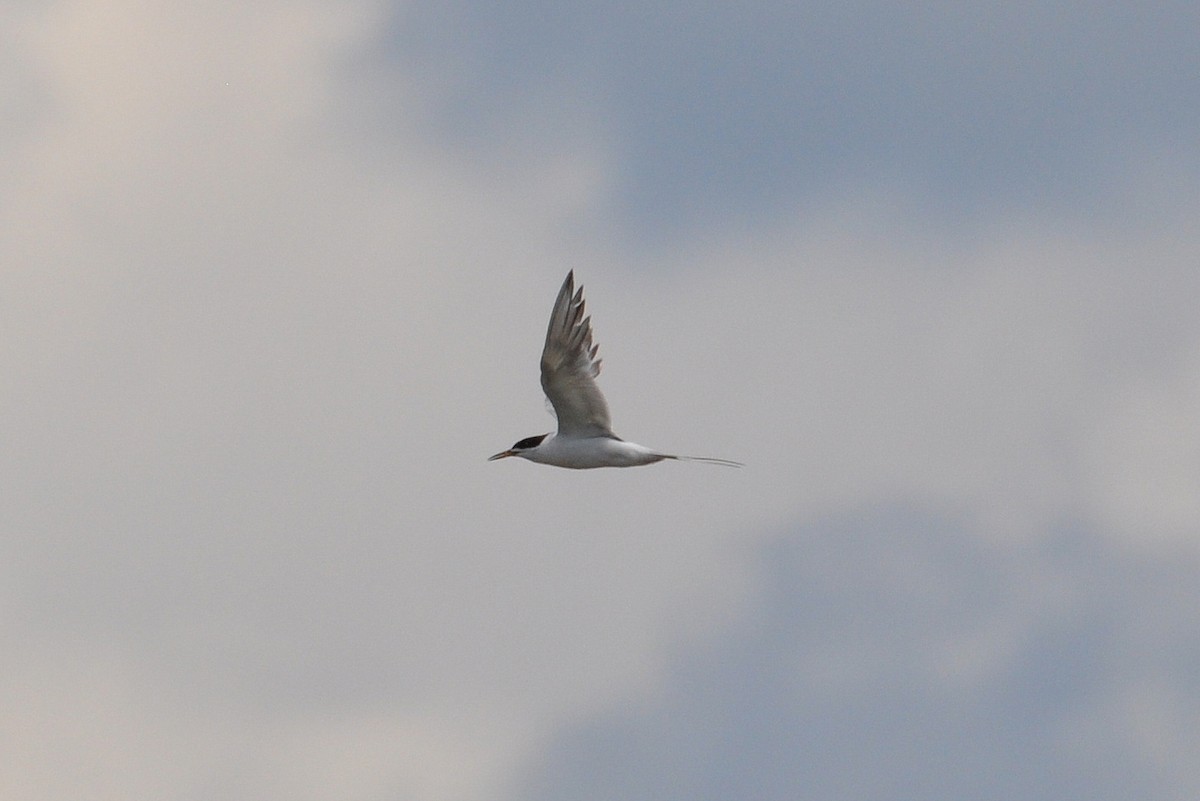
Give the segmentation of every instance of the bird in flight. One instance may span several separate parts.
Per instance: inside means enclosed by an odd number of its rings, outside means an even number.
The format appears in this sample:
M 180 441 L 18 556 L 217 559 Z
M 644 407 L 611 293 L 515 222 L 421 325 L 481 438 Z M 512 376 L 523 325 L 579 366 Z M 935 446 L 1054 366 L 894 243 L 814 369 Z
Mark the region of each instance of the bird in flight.
M 694 461 L 741 468 L 741 463 L 722 459 L 665 454 L 620 438 L 612 431 L 608 405 L 595 380 L 600 371 L 601 360 L 596 357 L 598 346 L 594 344 L 590 317 L 585 317 L 582 287 L 576 292 L 572 270 L 567 276 L 557 296 L 550 319 L 541 360 L 541 385 L 556 414 L 558 425 L 557 433 L 531 436 L 516 442 L 511 448 L 489 457 L 489 461 L 515 456 L 539 463 L 574 469 L 641 466 L 667 460 Z

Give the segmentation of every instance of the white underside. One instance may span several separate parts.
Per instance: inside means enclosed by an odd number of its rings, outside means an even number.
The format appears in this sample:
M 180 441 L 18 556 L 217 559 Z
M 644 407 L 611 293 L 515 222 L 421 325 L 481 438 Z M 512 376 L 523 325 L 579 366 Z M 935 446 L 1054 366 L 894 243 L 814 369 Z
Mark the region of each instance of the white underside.
M 604 467 L 627 467 L 651 464 L 672 457 L 658 453 L 637 444 L 607 437 L 573 438 L 562 438 L 551 434 L 537 448 L 515 454 L 532 461 L 572 469 L 586 469 Z

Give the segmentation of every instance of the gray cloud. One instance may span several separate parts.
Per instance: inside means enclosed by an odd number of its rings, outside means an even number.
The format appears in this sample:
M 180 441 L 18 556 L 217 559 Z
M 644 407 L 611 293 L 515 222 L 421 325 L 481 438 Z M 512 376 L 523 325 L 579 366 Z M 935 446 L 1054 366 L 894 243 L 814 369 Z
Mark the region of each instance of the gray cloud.
M 1187 798 L 1198 788 L 1194 737 L 1178 730 L 1145 731 L 1142 717 L 1181 702 L 1194 712 L 1197 692 L 1197 573 L 1194 559 L 1132 557 L 1077 526 L 1063 527 L 1026 546 L 983 544 L 964 523 L 891 506 L 799 528 L 777 537 L 763 552 L 764 593 L 755 612 L 724 638 L 677 654 L 661 685 L 561 731 L 512 797 L 541 799 L 908 798 L 934 799 Z
M 746 225 L 782 204 L 807 201 L 836 189 L 902 185 L 909 201 L 950 216 L 1032 205 L 1101 208 L 1121 200 L 1120 178 L 1111 174 L 1124 162 L 1174 151 L 1174 170 L 1196 171 L 1189 134 L 1197 125 L 1194 96 L 1199 65 L 1187 33 L 1196 18 L 1187 3 L 1167 3 L 1134 12 L 1115 4 L 1104 7 L 898 6 L 868 2 L 833 7 L 764 2 L 738 9 L 682 9 L 672 4 L 554 4 L 527 2 L 497 7 L 475 4 L 405 5 L 393 44 L 398 58 L 439 90 L 439 133 L 472 151 L 562 115 L 581 115 L 581 125 L 603 129 L 616 145 L 621 178 L 616 188 L 620 225 L 651 241 L 713 223 Z

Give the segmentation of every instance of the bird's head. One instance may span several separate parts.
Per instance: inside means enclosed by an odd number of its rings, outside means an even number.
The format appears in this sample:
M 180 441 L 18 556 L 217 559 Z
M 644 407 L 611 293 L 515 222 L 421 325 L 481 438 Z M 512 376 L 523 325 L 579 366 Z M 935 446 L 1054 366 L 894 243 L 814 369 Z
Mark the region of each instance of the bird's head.
M 525 438 L 515 443 L 512 448 L 501 452 L 489 457 L 488 461 L 496 460 L 508 457 L 517 456 L 525 456 L 531 451 L 535 449 L 544 441 L 548 434 L 542 434 Z

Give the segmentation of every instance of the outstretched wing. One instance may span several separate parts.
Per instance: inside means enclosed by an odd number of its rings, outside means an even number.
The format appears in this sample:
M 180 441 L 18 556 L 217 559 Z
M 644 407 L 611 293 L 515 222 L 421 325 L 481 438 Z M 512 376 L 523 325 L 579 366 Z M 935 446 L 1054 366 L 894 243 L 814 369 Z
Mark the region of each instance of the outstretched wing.
M 584 317 L 582 286 L 576 293 L 572 270 L 564 282 L 555 302 L 548 328 L 541 363 L 541 381 L 545 394 L 555 409 L 559 436 L 613 436 L 607 403 L 595 380 L 600 371 L 601 361 L 595 357 L 599 346 L 594 344 L 589 317 Z

